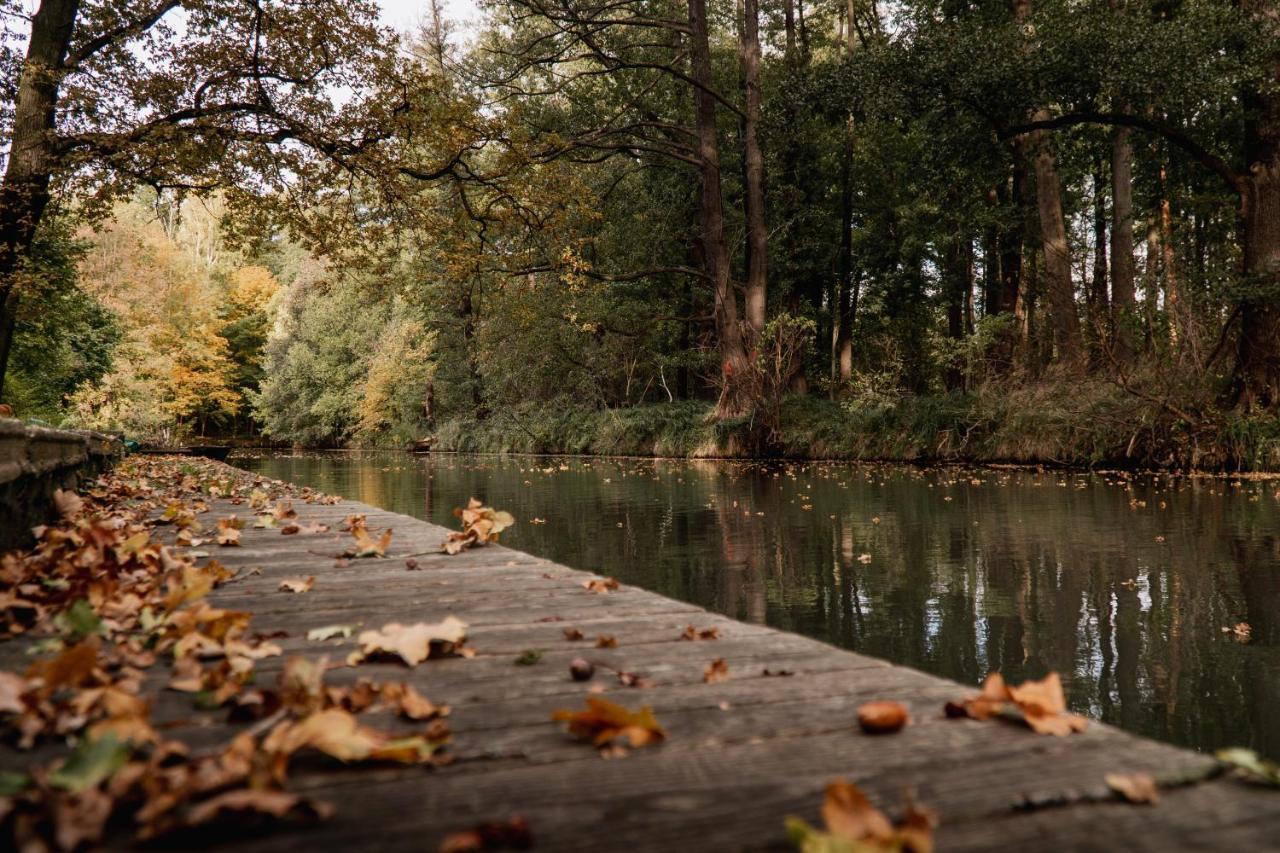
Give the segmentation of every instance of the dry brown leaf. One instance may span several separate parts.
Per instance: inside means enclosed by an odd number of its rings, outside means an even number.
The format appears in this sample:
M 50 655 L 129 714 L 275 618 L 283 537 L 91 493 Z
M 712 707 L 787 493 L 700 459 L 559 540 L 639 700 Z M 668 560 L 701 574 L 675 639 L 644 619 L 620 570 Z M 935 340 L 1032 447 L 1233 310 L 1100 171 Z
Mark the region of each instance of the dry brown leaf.
M 728 663 L 722 658 L 716 658 L 705 668 L 703 680 L 706 683 L 715 683 L 725 681 L 730 679 Z
M 557 710 L 552 716 L 552 720 L 566 722 L 570 733 L 599 747 L 609 744 L 616 740 L 626 740 L 631 747 L 636 748 L 660 742 L 666 735 L 654 716 L 650 707 L 646 705 L 636 712 L 597 696 L 587 696 L 586 701 L 588 708 L 584 711 Z
M 218 529 L 216 539 L 218 546 L 240 546 L 241 527 L 242 529 L 244 522 L 233 515 L 227 518 L 219 519 L 217 523 Z
M 850 850 L 859 853 L 932 853 L 934 829 L 938 821 L 934 812 L 919 806 L 909 794 L 902 824 L 895 826 L 884 813 L 872 805 L 862 790 L 852 783 L 840 780 L 827 785 L 821 812 L 826 830 L 821 832 L 799 818 L 787 818 L 788 835 L 801 851 L 825 851 Z
M 686 626 L 681 636 L 682 640 L 692 641 L 701 640 L 715 640 L 719 638 L 719 629 L 715 627 L 707 629 L 698 629 L 691 624 Z
M 584 639 L 584 633 L 580 630 L 576 628 L 566 628 L 562 630 L 566 639 L 570 641 L 579 641 Z
M 610 577 L 602 579 L 593 579 L 583 582 L 582 586 L 592 593 L 601 594 L 606 594 L 619 588 L 619 583 L 614 579 Z
M 1143 773 L 1122 774 L 1118 773 L 1107 773 L 1104 778 L 1109 788 L 1114 791 L 1127 801 L 1136 804 L 1156 804 L 1159 800 L 1158 784 L 1151 775 Z
M 83 499 L 72 490 L 56 489 L 53 498 L 55 508 L 61 518 L 66 519 L 72 519 L 80 513 L 84 505 Z
M 1016 686 L 1007 685 L 999 673 L 989 674 L 979 695 L 960 701 L 947 703 L 946 714 L 950 717 L 968 717 L 979 720 L 985 720 L 1002 713 L 1008 702 L 1021 711 L 1024 722 L 1037 733 L 1061 736 L 1084 731 L 1088 721 L 1083 717 L 1068 712 L 1059 674 L 1054 671 L 1040 681 L 1028 681 Z
M 294 593 L 305 593 L 310 591 L 314 585 L 315 580 L 315 576 L 309 576 L 305 578 L 295 578 L 282 580 L 278 590 Z
M 450 615 L 438 624 L 419 623 L 407 626 L 396 623 L 388 623 L 379 630 L 370 630 L 362 632 L 357 639 L 360 646 L 360 654 L 366 658 L 374 656 L 397 656 L 410 666 L 414 666 L 432 656 L 443 656 L 455 651 L 465 643 L 467 624 Z
M 603 635 L 597 635 L 595 644 L 597 648 L 605 648 L 609 649 L 616 648 L 618 644 L 617 638 L 612 635 Z
M 445 553 L 453 555 L 473 546 L 479 546 L 498 541 L 501 532 L 515 523 L 514 517 L 508 512 L 495 510 L 482 504 L 478 499 L 472 498 L 465 509 L 456 507 L 453 514 L 462 521 L 464 530 L 451 532 L 442 543 L 442 549 Z

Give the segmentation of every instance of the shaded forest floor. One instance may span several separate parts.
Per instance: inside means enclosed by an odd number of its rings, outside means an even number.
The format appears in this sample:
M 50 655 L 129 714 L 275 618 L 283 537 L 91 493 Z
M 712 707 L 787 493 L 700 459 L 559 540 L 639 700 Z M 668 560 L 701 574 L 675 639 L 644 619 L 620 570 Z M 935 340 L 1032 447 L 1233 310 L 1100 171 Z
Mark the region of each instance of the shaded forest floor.
M 1110 382 L 1083 381 L 939 395 L 906 396 L 870 402 L 836 402 L 812 396 L 787 397 L 776 414 L 777 428 L 761 451 L 762 417 L 716 422 L 709 402 L 687 401 L 613 409 L 538 406 L 505 409 L 481 421 L 456 419 L 442 423 L 434 434 L 434 448 L 441 451 L 550 453 L 679 457 L 767 457 L 873 461 L 1043 464 L 1076 467 L 1114 467 L 1177 470 L 1259 472 L 1280 470 L 1280 420 L 1272 415 L 1212 411 L 1211 407 L 1130 393 Z

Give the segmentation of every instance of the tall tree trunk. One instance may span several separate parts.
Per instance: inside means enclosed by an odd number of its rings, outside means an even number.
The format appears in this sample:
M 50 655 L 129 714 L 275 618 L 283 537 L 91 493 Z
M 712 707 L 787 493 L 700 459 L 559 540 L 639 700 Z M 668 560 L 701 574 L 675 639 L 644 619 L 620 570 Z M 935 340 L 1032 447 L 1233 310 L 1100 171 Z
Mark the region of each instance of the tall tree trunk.
M 1061 188 L 1055 153 L 1047 133 L 1042 130 L 1031 134 L 1036 178 L 1036 191 L 1043 249 L 1043 278 L 1050 311 L 1054 342 L 1059 362 L 1070 371 L 1079 371 L 1083 365 L 1083 339 L 1076 307 L 1070 253 L 1061 198 Z M 1034 118 L 1039 121 L 1049 118 L 1048 110 L 1038 110 Z
M 3 387 L 11 347 L 17 307 L 16 282 L 50 198 L 50 181 L 58 156 L 55 144 L 55 114 L 64 64 L 79 9 L 79 0 L 43 0 L 31 20 L 30 38 L 13 108 L 13 121 L 7 166 L 0 188 L 0 391 Z
M 1136 349 L 1133 335 L 1134 311 L 1136 304 L 1135 270 L 1133 246 L 1132 151 L 1129 128 L 1120 127 L 1114 130 L 1112 136 L 1111 176 L 1112 192 L 1111 269 L 1111 300 L 1114 356 L 1122 365 L 1132 361 Z
M 1280 230 L 1280 44 L 1272 38 L 1269 87 L 1248 91 L 1246 99 L 1246 114 L 1251 117 L 1245 133 L 1245 161 L 1248 167 L 1242 176 L 1241 213 L 1244 232 L 1244 271 L 1258 295 L 1245 300 L 1242 306 L 1237 371 L 1241 388 L 1240 403 L 1246 407 L 1257 405 L 1268 408 L 1280 407 L 1280 295 Z M 1248 0 L 1245 7 L 1259 24 L 1274 33 L 1280 30 L 1280 3 L 1275 0 Z
M 857 297 L 854 290 L 852 239 L 853 187 L 853 164 L 856 126 L 854 116 L 850 113 L 846 119 L 841 151 L 840 170 L 840 214 L 841 238 L 837 274 L 836 320 L 834 338 L 834 354 L 839 381 L 845 382 L 851 379 L 853 371 L 853 331 L 857 307 Z M 846 59 L 852 59 L 857 44 L 851 29 L 844 44 Z M 854 0 L 846 0 L 847 14 L 852 18 Z
M 1156 314 L 1158 306 L 1159 280 L 1160 236 L 1158 218 L 1154 214 L 1148 217 L 1145 244 L 1145 262 L 1143 275 L 1144 295 L 1144 349 L 1151 351 L 1155 338 Z
M 785 58 L 790 65 L 794 66 L 798 64 L 796 35 L 795 0 L 785 0 L 784 7 L 785 49 Z
M 700 177 L 699 216 L 704 263 L 713 287 L 713 311 L 717 341 L 721 358 L 722 389 L 716 412 L 722 417 L 742 414 L 750 409 L 752 402 L 744 392 L 742 382 L 747 372 L 747 360 L 734 292 L 731 284 L 729 255 L 724 230 L 724 215 L 714 97 L 710 94 L 712 74 L 705 0 L 688 0 L 691 73 L 695 84 L 693 94 Z
M 747 235 L 746 318 L 753 338 L 763 330 L 767 319 L 768 236 L 765 213 L 764 160 L 758 137 L 758 128 L 761 116 L 760 50 L 758 0 L 742 0 L 742 17 L 740 23 L 740 53 L 744 90 L 744 118 L 743 123 L 744 165 L 746 189 L 744 198 Z
M 1091 359 L 1096 366 L 1104 361 L 1103 353 L 1108 343 L 1109 333 L 1108 325 L 1109 307 L 1107 280 L 1107 224 L 1105 194 L 1104 188 L 1106 183 L 1103 173 L 1104 165 L 1100 156 L 1095 161 L 1093 180 L 1094 208 L 1094 241 L 1095 245 L 1092 282 L 1089 294 L 1089 312 L 1092 342 Z
M 1169 339 L 1172 350 L 1176 353 L 1180 344 L 1185 343 L 1185 332 L 1183 326 L 1184 307 L 1182 298 L 1175 245 L 1172 230 L 1172 212 L 1166 164 L 1161 162 L 1158 173 L 1160 194 L 1159 209 L 1159 217 L 1165 296 L 1165 308 L 1169 326 Z

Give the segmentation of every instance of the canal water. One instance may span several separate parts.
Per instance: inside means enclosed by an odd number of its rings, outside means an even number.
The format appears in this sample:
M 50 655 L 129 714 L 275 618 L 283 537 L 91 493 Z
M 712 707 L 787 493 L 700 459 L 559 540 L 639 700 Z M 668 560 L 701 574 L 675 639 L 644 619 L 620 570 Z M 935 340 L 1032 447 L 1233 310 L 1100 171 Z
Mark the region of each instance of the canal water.
M 516 456 L 410 455 L 391 451 L 241 455 L 232 461 L 246 469 L 454 527 L 453 509 L 474 496 L 517 517 L 502 543 L 580 569 L 591 570 L 740 619 L 767 624 L 970 684 L 997 670 L 1015 681 L 1060 671 L 1073 709 L 1137 733 L 1203 750 L 1238 744 L 1280 759 L 1280 658 L 1280 482 L 1139 475 L 811 463 L 785 464 Z

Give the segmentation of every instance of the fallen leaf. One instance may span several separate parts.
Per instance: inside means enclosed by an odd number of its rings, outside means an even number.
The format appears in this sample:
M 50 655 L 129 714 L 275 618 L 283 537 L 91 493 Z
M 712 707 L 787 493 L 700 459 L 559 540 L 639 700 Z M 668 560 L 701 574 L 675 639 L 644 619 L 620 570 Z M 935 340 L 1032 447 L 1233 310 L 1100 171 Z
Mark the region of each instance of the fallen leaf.
M 567 722 L 569 733 L 598 747 L 606 745 L 616 740 L 626 740 L 632 748 L 637 748 L 660 742 L 666 735 L 654 716 L 650 707 L 646 705 L 636 712 L 597 696 L 587 696 L 586 701 L 588 708 L 582 711 L 557 710 L 552 716 L 553 721 Z
M 1241 776 L 1256 783 L 1280 788 L 1280 764 L 1263 758 L 1255 750 L 1239 747 L 1232 747 L 1216 751 L 1215 758 L 1233 767 Z
M 432 624 L 422 623 L 406 626 L 396 623 L 388 623 L 379 630 L 370 630 L 362 632 L 357 639 L 362 656 L 397 656 L 410 666 L 414 666 L 432 656 L 443 656 L 456 650 L 465 642 L 467 624 L 450 615 L 440 623 Z
M 341 625 L 331 625 L 318 628 L 312 629 L 307 632 L 306 638 L 311 641 L 323 641 L 339 637 L 344 638 L 349 638 L 354 632 L 356 626 L 348 624 Z
M 617 638 L 612 635 L 602 635 L 597 635 L 595 644 L 597 648 L 607 648 L 609 649 L 616 648 L 618 644 Z
M 592 593 L 601 594 L 606 594 L 619 588 L 619 582 L 610 577 L 602 579 L 593 579 L 583 582 L 582 586 Z
M 1158 786 L 1151 775 L 1143 773 L 1123 774 L 1119 773 L 1107 773 L 1104 778 L 1108 787 L 1130 803 L 1141 804 L 1156 804 L 1159 800 Z
M 280 582 L 279 590 L 298 594 L 305 593 L 311 590 L 315 581 L 315 576 L 309 576 L 305 578 L 286 579 Z
M 216 538 L 217 544 L 221 546 L 238 546 L 240 542 L 240 537 L 244 522 L 233 515 L 227 518 L 219 519 L 217 523 L 218 531 Z
M 57 513 L 64 519 L 72 519 L 80 513 L 84 505 L 83 499 L 72 490 L 55 489 L 53 500 Z
M 465 509 L 456 507 L 453 514 L 463 522 L 463 531 L 450 532 L 442 544 L 442 550 L 449 554 L 456 554 L 474 545 L 479 546 L 498 541 L 501 532 L 515 523 L 514 517 L 508 512 L 495 510 L 482 504 L 478 499 L 472 498 Z
M 719 639 L 719 629 L 715 627 L 704 629 L 698 629 L 691 624 L 686 626 L 681 636 L 682 640 L 692 641 L 703 640 L 715 640 Z
M 791 817 L 785 822 L 788 834 L 794 844 L 805 853 L 891 853 L 931 853 L 933 849 L 933 835 L 938 819 L 933 812 L 920 806 L 909 795 L 902 823 L 895 827 L 884 813 L 874 807 L 860 788 L 846 781 L 836 781 L 827 785 L 821 812 L 826 832 L 816 829 L 800 818 Z
M 703 679 L 704 683 L 715 683 L 725 681 L 729 679 L 729 668 L 727 662 L 722 658 L 716 658 L 705 668 Z
M 1017 686 L 1007 685 L 999 672 L 989 675 L 978 695 L 956 702 L 948 702 L 945 710 L 948 717 L 968 717 L 979 720 L 985 720 L 1002 713 L 1007 703 L 1011 703 L 1022 712 L 1023 721 L 1037 733 L 1061 736 L 1086 730 L 1087 721 L 1084 717 L 1068 713 L 1059 675 L 1054 671 L 1040 681 L 1029 681 Z
M 570 641 L 579 641 L 584 639 L 584 633 L 580 630 L 576 628 L 565 628 L 563 631 L 565 638 Z
M 517 665 L 527 666 L 536 664 L 541 661 L 543 655 L 543 651 L 538 649 L 525 649 L 513 662 Z

